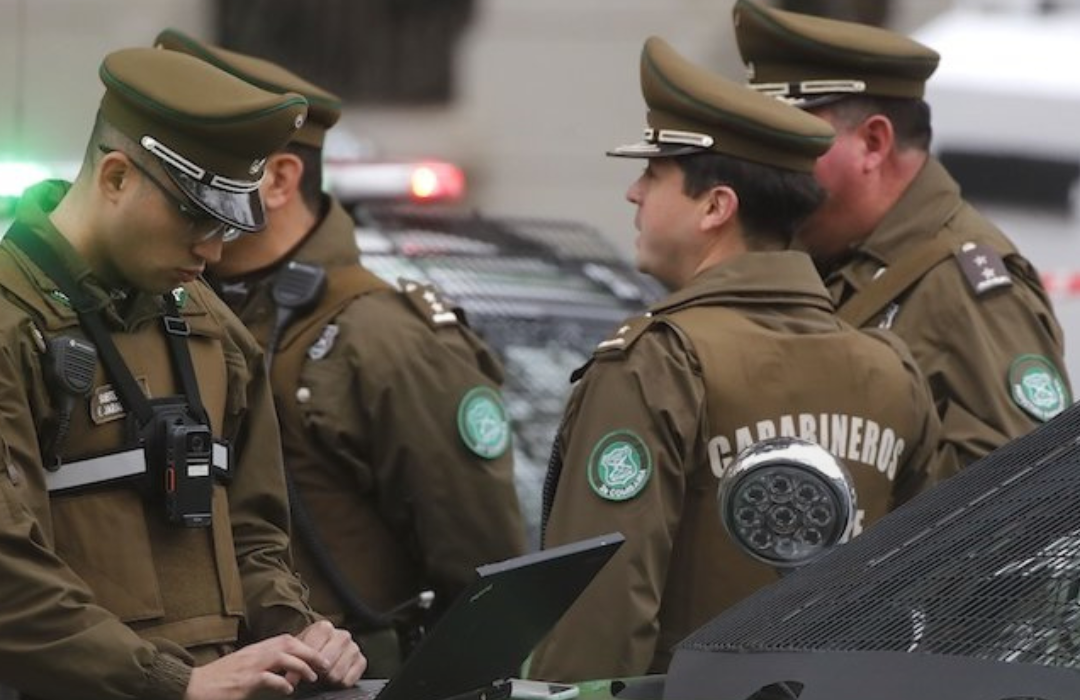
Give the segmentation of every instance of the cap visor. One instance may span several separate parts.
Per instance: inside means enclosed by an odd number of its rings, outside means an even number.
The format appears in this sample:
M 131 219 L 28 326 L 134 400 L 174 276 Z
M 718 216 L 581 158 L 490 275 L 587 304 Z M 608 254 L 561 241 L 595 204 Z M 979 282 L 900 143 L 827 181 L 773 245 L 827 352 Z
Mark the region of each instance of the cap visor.
M 229 225 L 248 232 L 257 232 L 265 228 L 265 216 L 260 193 L 258 189 L 245 193 L 222 190 L 200 182 L 166 162 L 162 161 L 163 167 L 175 184 L 197 205 L 213 217 Z
M 640 158 L 674 157 L 703 152 L 709 150 L 698 146 L 643 141 L 632 144 L 624 145 L 607 151 L 606 154 L 613 157 Z

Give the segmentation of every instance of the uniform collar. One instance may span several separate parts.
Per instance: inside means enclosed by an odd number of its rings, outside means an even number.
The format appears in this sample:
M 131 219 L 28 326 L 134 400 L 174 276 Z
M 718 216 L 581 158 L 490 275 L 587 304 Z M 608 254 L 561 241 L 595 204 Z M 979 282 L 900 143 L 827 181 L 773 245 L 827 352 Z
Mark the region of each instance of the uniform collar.
M 932 238 L 956 212 L 962 204 L 959 186 L 935 158 L 930 156 L 904 193 L 871 234 L 857 249 L 860 253 L 873 257 L 886 266 L 893 264 L 906 251 L 920 242 Z
M 701 303 L 715 303 L 727 301 L 736 301 L 741 304 L 789 304 L 813 306 L 833 311 L 832 301 L 810 259 L 806 254 L 794 251 L 744 253 L 701 272 L 684 287 L 653 306 L 650 310 L 655 313 L 671 311 L 676 308 Z
M 262 268 L 238 277 L 214 280 L 222 297 L 230 308 L 250 327 L 265 324 L 275 311 L 270 299 L 276 273 L 288 262 L 294 260 L 328 269 L 358 263 L 360 253 L 355 238 L 355 223 L 349 214 L 337 200 L 331 197 L 325 197 L 325 213 L 312 230 L 288 253 L 271 266 Z
M 356 242 L 354 221 L 341 204 L 332 197 L 327 197 L 328 203 L 326 214 L 299 246 L 287 259 L 294 259 L 303 262 L 328 268 L 348 264 L 354 264 L 359 258 L 360 252 Z

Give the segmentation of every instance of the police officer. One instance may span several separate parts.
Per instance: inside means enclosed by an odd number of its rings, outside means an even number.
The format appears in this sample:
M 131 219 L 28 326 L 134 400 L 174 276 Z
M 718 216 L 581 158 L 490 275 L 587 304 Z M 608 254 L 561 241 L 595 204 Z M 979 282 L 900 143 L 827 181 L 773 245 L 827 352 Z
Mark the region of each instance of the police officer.
M 99 72 L 106 89 L 76 182 L 45 181 L 26 192 L 0 248 L 0 455 L 0 681 L 37 698 L 241 698 L 290 693 L 300 680 L 352 684 L 365 662 L 351 637 L 314 614 L 288 560 L 288 514 L 277 427 L 261 352 L 250 335 L 199 278 L 205 264 L 218 259 L 224 238 L 263 228 L 264 214 L 258 188 L 266 156 L 291 137 L 306 117 L 303 97 L 265 92 L 191 57 L 150 49 L 126 49 L 106 55 Z
M 739 551 L 722 530 L 717 503 L 718 477 L 741 449 L 772 437 L 791 436 L 814 440 L 844 460 L 856 480 L 862 528 L 932 481 L 939 426 L 925 384 L 902 345 L 883 334 L 865 334 L 840 321 L 809 257 L 787 249 L 797 223 L 821 201 L 821 192 L 811 176 L 814 159 L 829 148 L 834 132 L 825 123 L 690 64 L 655 36 L 645 43 L 641 63 L 641 88 L 649 110 L 645 142 L 616 148 L 611 155 L 646 159 L 644 171 L 626 193 L 636 210 L 638 268 L 677 290 L 598 345 L 591 362 L 579 371 L 558 438 L 549 479 L 556 484 L 546 525 L 545 547 L 614 530 L 625 533 L 626 543 L 535 653 L 530 673 L 538 678 L 566 680 L 663 672 L 669 662 L 671 645 L 777 574 Z
M 1071 401 L 1069 382 L 1063 370 L 1063 335 L 1035 269 L 1002 233 L 962 199 L 959 187 L 927 150 L 931 136 L 930 109 L 923 99 L 925 82 L 938 66 L 939 54 L 909 38 L 878 28 L 769 9 L 748 0 L 739 0 L 734 7 L 735 34 L 750 74 L 751 87 L 793 103 L 831 123 L 839 135 L 831 150 L 816 162 L 815 174 L 828 193 L 827 200 L 798 233 L 801 244 L 813 255 L 842 316 L 858 326 L 890 328 L 906 342 L 930 384 L 943 426 L 945 443 L 962 467 L 1060 413 Z
M 397 664 L 397 644 L 387 649 L 385 625 L 348 602 L 353 595 L 372 612 L 386 611 L 431 588 L 437 603 L 448 604 L 475 575 L 475 566 L 521 554 L 525 547 L 524 529 L 514 485 L 509 426 L 499 391 L 503 371 L 496 359 L 434 288 L 408 280 L 397 290 L 360 265 L 353 220 L 338 202 L 322 192 L 321 151 L 326 131 L 339 120 L 339 98 L 272 63 L 201 43 L 175 30 L 166 30 L 156 39 L 159 46 L 192 54 L 268 90 L 303 94 L 311 104 L 309 118 L 288 146 L 269 156 L 263 188 L 268 220 L 266 234 L 226 244 L 221 261 L 210 265 L 227 301 L 264 346 L 273 343 L 273 385 L 284 437 L 286 464 L 310 522 L 293 528 L 298 569 L 310 586 L 313 606 L 360 632 L 372 674 L 389 675 Z M 282 327 L 282 306 L 275 304 L 273 288 L 297 273 L 296 262 L 326 272 L 330 283 L 319 301 L 295 313 Z

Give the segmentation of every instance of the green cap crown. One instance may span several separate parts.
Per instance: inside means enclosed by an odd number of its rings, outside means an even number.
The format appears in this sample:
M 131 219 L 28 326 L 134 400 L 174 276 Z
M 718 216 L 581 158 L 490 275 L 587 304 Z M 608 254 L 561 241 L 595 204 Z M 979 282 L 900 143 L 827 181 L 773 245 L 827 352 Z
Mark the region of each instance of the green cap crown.
M 925 82 L 936 69 L 940 56 L 935 51 L 903 35 L 876 27 L 768 8 L 750 0 L 737 0 L 733 10 L 736 40 L 743 60 L 747 67 L 751 86 L 765 93 L 805 106 L 848 94 L 903 98 L 923 98 Z
M 234 180 L 258 181 L 267 156 L 289 140 L 305 121 L 307 105 L 303 97 L 295 94 L 280 95 L 262 90 L 189 56 L 147 48 L 131 48 L 110 53 L 102 62 L 99 73 L 106 89 L 101 105 L 102 114 L 113 126 L 138 143 L 148 136 L 193 164 L 215 175 Z
M 648 107 L 646 137 L 644 142 L 614 149 L 610 155 L 633 157 L 676 156 L 705 151 L 722 153 L 749 161 L 792 170 L 808 172 L 812 170 L 815 160 L 831 146 L 835 133 L 826 122 L 726 79 L 691 63 L 677 53 L 668 43 L 657 37 L 649 37 L 643 48 L 640 65 L 642 93 Z
M 308 101 L 308 114 L 306 124 L 294 134 L 293 141 L 318 148 L 322 147 L 326 133 L 340 118 L 342 105 L 339 97 L 307 81 L 275 63 L 201 42 L 171 27 L 161 32 L 155 40 L 154 46 L 187 54 L 201 59 L 239 78 L 265 90 L 279 94 L 294 93 L 302 96 Z
M 305 121 L 307 104 L 302 95 L 267 92 L 193 57 L 174 52 L 145 48 L 130 48 L 108 54 L 98 70 L 106 89 L 99 110 L 104 119 L 145 151 L 156 157 L 170 177 L 195 204 L 225 223 L 247 231 L 259 231 L 266 225 L 259 188 L 267 157 L 288 142 Z

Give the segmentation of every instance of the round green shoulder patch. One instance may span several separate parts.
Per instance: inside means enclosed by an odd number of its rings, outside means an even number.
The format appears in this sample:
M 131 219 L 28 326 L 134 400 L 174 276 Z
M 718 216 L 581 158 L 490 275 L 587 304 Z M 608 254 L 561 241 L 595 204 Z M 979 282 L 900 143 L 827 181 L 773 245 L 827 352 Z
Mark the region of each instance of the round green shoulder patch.
M 504 454 L 510 443 L 510 425 L 500 395 L 493 389 L 483 386 L 477 386 L 466 393 L 459 403 L 457 418 L 459 433 L 463 443 L 473 452 L 484 459 L 495 459 Z
M 607 434 L 596 443 L 590 456 L 587 471 L 589 485 L 595 493 L 606 500 L 617 501 L 629 500 L 641 492 L 651 477 L 652 465 L 650 452 L 642 439 L 631 430 L 618 430 Z
M 1044 422 L 1053 418 L 1063 411 L 1071 402 L 1069 390 L 1053 362 L 1042 355 L 1019 355 L 1011 364 L 1008 378 L 1011 396 L 1017 405 L 1036 419 Z

